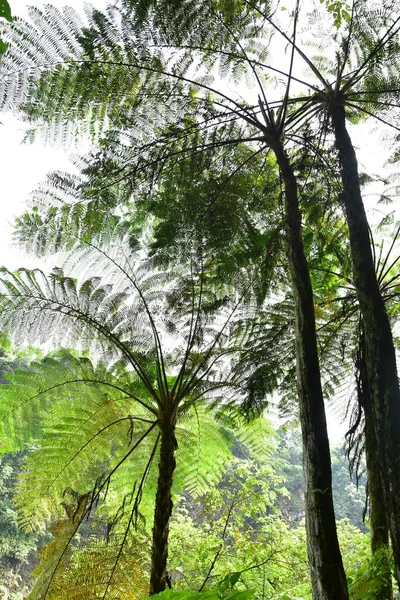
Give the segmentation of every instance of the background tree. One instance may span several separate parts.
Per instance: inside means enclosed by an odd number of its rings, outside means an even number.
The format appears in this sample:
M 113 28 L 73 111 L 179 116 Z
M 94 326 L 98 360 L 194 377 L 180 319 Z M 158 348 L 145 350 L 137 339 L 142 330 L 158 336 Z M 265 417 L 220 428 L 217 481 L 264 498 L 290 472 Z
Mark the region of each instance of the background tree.
M 29 575 L 36 561 L 36 552 L 46 539 L 42 532 L 28 533 L 21 530 L 18 525 L 18 515 L 12 503 L 12 496 L 18 472 L 23 459 L 23 453 L 3 455 L 0 461 L 0 528 L 1 534 L 0 557 L 1 572 L 0 583 L 0 592 L 13 600 L 17 600 L 22 594 L 27 595 L 31 586 Z

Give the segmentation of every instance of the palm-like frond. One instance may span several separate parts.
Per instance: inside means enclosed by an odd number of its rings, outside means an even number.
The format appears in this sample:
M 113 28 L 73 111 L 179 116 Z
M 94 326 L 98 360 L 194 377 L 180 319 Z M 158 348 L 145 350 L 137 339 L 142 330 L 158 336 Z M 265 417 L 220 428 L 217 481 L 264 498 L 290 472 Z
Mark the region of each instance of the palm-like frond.
M 94 481 L 112 470 L 121 457 L 125 456 L 146 431 L 153 429 L 158 422 L 153 413 L 143 407 L 149 394 L 135 377 L 123 372 L 112 374 L 104 364 L 94 367 L 88 358 L 76 358 L 64 351 L 60 358 L 48 358 L 32 367 L 29 371 L 19 371 L 13 377 L 12 383 L 4 388 L 2 398 L 2 421 L 3 437 L 22 447 L 24 442 L 35 442 L 39 446 L 29 454 L 20 481 L 17 497 L 21 498 L 20 515 L 25 528 L 33 529 L 55 511 L 59 511 L 62 496 L 66 487 L 81 490 L 88 490 Z M 135 457 L 146 456 L 146 451 L 141 447 L 151 445 L 150 436 L 135 453 Z M 32 414 L 36 416 L 35 421 L 25 418 Z M 137 478 L 137 474 L 130 472 L 133 481 Z
M 322 115 L 319 123 L 327 127 L 329 107 L 336 103 L 344 104 L 351 115 L 374 115 L 392 127 L 397 106 L 393 98 L 397 89 L 396 37 L 400 24 L 389 4 L 378 9 L 358 1 L 353 3 L 351 17 L 337 36 L 336 61 L 328 56 L 322 65 L 307 56 L 298 33 L 291 39 L 265 2 L 257 5 L 247 1 L 242 4 L 233 2 L 221 7 L 213 2 L 201 7 L 197 2 L 174 3 L 160 12 L 156 7 L 161 3 L 125 3 L 119 12 L 114 6 L 103 14 L 97 11 L 87 15 L 88 25 L 84 29 L 76 16 L 74 26 L 70 26 L 70 14 L 32 11 L 37 31 L 27 35 L 28 25 L 17 22 L 10 30 L 11 45 L 2 66 L 7 85 L 3 86 L 3 104 L 16 105 L 29 90 L 29 103 L 23 109 L 33 121 L 62 125 L 62 121 L 87 120 L 90 130 L 107 122 L 115 134 L 133 132 L 143 141 L 142 152 L 147 144 L 154 144 L 159 125 L 180 123 L 189 116 L 200 122 L 203 110 L 211 127 L 210 107 L 214 107 L 215 126 L 226 118 L 243 124 L 252 138 L 263 137 L 274 110 L 278 109 L 277 124 L 290 137 L 312 118 Z M 211 73 L 217 65 L 221 66 L 224 82 L 246 74 L 258 88 L 261 102 L 251 105 L 226 93 L 223 87 L 212 82 Z M 292 46 L 292 52 L 287 71 L 280 70 L 265 62 L 272 31 Z M 292 73 L 294 57 L 298 57 L 311 73 L 309 80 L 301 82 L 309 89 L 309 96 L 293 96 L 289 94 L 290 81 L 296 80 Z M 277 72 L 289 83 L 283 100 L 268 101 L 264 79 Z M 35 64 L 34 46 L 44 44 L 43 54 L 50 66 L 42 76 L 37 75 L 44 67 L 42 58 Z M 28 69 L 15 71 L 16 53 L 20 62 L 26 60 Z M 14 87 L 26 90 L 19 96 L 12 93 L 14 78 L 22 80 Z M 198 70 L 200 64 L 208 70 L 211 79 L 204 79 Z M 72 31 L 70 40 L 65 39 L 67 30 Z M 324 43 L 317 53 L 324 56 Z M 115 88 L 121 96 L 115 102 Z M 382 23 L 386 30 L 382 35 Z
M 52 590 L 48 596 L 49 600 L 54 599 L 61 600 L 71 598 L 75 600 L 93 600 L 93 598 L 102 598 L 102 591 L 107 582 L 107 572 L 111 570 L 116 558 L 113 546 L 101 542 L 91 547 L 75 552 L 72 559 L 68 564 L 68 569 L 55 579 Z M 136 557 L 134 549 L 128 548 L 119 556 L 118 567 L 108 597 L 116 600 L 122 596 L 128 600 L 138 600 L 147 596 L 147 573 L 143 571 Z
M 211 487 L 217 484 L 231 456 L 230 449 L 233 443 L 232 431 L 223 426 L 217 419 L 215 411 L 211 411 L 197 402 L 184 415 L 176 432 L 178 447 L 176 455 L 177 467 L 174 483 L 177 491 L 185 490 L 195 497 L 205 493 Z M 213 453 L 208 452 L 210 447 L 214 447 Z
M 152 125 L 160 121 L 160 109 L 164 118 L 170 113 L 172 103 L 178 108 L 192 104 L 192 89 L 209 89 L 205 78 L 196 75 L 194 80 L 186 76 L 188 69 L 196 70 L 205 54 L 210 65 L 218 64 L 220 72 L 225 78 L 229 72 L 237 80 L 244 76 L 243 59 L 255 53 L 260 57 L 265 57 L 267 40 L 263 39 L 262 31 L 251 13 L 232 11 L 228 18 L 213 5 L 204 7 L 205 17 L 214 14 L 212 29 L 197 27 L 199 15 L 183 9 L 174 14 L 173 22 L 187 23 L 188 29 L 179 29 L 183 33 L 179 50 L 169 37 L 170 27 L 159 33 L 159 23 L 150 23 L 145 27 L 139 26 L 128 6 L 120 10 L 110 6 L 105 13 L 87 10 L 87 25 L 71 10 L 59 11 L 53 7 L 45 12 L 33 8 L 30 13 L 31 23 L 16 21 L 8 31 L 10 45 L 2 66 L 4 86 L 1 101 L 3 107 L 12 108 L 21 104 L 29 119 L 35 124 L 52 123 L 49 134 L 59 133 L 62 139 L 68 138 L 68 128 L 73 135 L 82 128 L 96 138 L 108 124 L 127 124 L 135 113 L 134 119 L 139 130 L 148 123 Z M 231 34 L 239 25 L 241 29 L 241 52 L 237 52 L 237 38 Z M 142 105 L 143 92 L 147 97 L 146 107 Z M 41 57 L 36 62 L 37 46 Z M 180 89 L 182 83 L 187 89 Z
M 169 264 L 172 254 L 189 263 L 198 247 L 203 257 L 203 268 L 207 269 L 209 287 L 213 278 L 215 290 L 223 281 L 238 286 L 244 269 L 251 273 L 254 290 L 261 298 L 267 294 L 270 279 L 274 276 L 283 251 L 282 222 L 279 204 L 280 189 L 275 183 L 275 166 L 268 156 L 263 159 L 239 144 L 233 152 L 226 153 L 222 148 L 217 156 L 210 151 L 195 157 L 184 154 L 177 163 L 166 159 L 164 165 L 170 177 L 163 177 L 148 190 L 143 180 L 144 172 L 131 174 L 128 157 L 122 183 L 114 185 L 111 179 L 104 194 L 99 193 L 107 168 L 101 169 L 101 175 L 92 164 L 90 173 L 80 179 L 53 174 L 49 181 L 33 195 L 31 204 L 33 208 L 17 221 L 16 236 L 26 247 L 40 256 L 82 245 L 80 255 L 96 255 L 97 266 L 92 258 L 87 261 L 87 273 L 93 267 L 99 267 L 100 254 L 96 249 L 100 242 L 104 245 L 117 236 L 133 249 L 143 235 L 147 238 L 156 265 Z M 108 244 L 107 251 L 119 263 L 124 262 L 124 270 L 129 273 L 127 262 L 130 252 L 125 251 L 126 257 Z M 112 266 L 110 261 L 103 260 L 103 267 L 109 272 Z M 204 139 L 194 134 L 184 141 Z M 123 281 L 119 289 L 123 289 L 127 281 Z M 149 211 L 153 216 L 149 225 Z M 251 196 L 247 193 L 250 186 L 252 190 Z M 136 199 L 132 203 L 131 191 Z
M 43 598 L 43 586 L 48 584 L 47 598 L 60 600 L 70 598 L 75 600 L 98 599 L 102 598 L 104 589 L 107 585 L 110 574 L 113 570 L 117 552 L 115 544 L 103 540 L 99 537 L 99 533 L 89 536 L 81 533 L 81 541 L 68 548 L 68 552 L 64 553 L 62 568 L 54 569 L 54 562 L 72 528 L 72 514 L 51 528 L 55 539 L 41 551 L 41 562 L 32 574 L 38 578 L 28 599 L 33 600 Z M 147 574 L 140 564 L 142 562 L 143 542 L 133 537 L 118 558 L 118 567 L 114 574 L 112 583 L 109 587 L 108 597 L 112 599 L 120 598 L 122 593 L 128 600 L 137 600 L 147 595 Z
M 261 414 L 266 407 L 266 403 L 275 389 L 279 390 L 279 395 L 284 405 L 285 389 L 295 403 L 297 396 L 295 389 L 295 383 L 293 331 L 293 301 L 290 297 L 279 302 L 267 304 L 263 307 L 258 308 L 255 318 L 244 319 L 240 331 L 240 342 L 242 350 L 240 362 L 240 367 L 244 372 L 250 370 L 250 375 L 247 380 L 245 406 L 250 415 L 255 412 Z

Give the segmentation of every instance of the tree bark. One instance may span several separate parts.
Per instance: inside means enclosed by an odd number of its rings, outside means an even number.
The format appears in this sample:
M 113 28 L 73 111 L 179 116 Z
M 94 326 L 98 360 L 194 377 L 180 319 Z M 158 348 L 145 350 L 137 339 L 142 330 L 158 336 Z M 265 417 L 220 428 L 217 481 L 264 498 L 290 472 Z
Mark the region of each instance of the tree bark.
M 149 595 L 152 595 L 164 591 L 167 584 L 167 566 L 168 550 L 169 524 L 173 506 L 172 499 L 172 491 L 173 477 L 176 464 L 175 457 L 175 453 L 177 446 L 175 434 L 176 418 L 176 411 L 172 408 L 166 410 L 160 425 L 161 429 L 161 438 L 157 487 L 153 528 L 150 585 Z
M 366 365 L 371 396 L 373 423 L 379 459 L 385 509 L 389 527 L 396 568 L 396 580 L 400 583 L 400 396 L 394 345 L 389 321 L 376 277 L 369 236 L 369 228 L 362 200 L 359 181 L 357 159 L 346 126 L 344 107 L 339 103 L 331 107 L 331 115 L 341 167 L 343 186 L 343 197 L 349 234 L 354 281 L 365 330 L 366 356 Z
M 362 327 L 359 350 L 358 365 L 361 388 L 360 393 L 360 398 L 365 418 L 365 448 L 369 501 L 371 536 L 371 549 L 373 556 L 383 550 L 382 556 L 384 571 L 382 578 L 382 587 L 377 594 L 377 600 L 392 600 L 393 596 L 390 563 L 385 559 L 389 557 L 389 539 L 388 524 L 383 498 L 383 491 L 380 466 L 377 449 L 376 437 L 374 429 L 374 420 L 371 415 L 372 411 L 371 398 L 365 355 L 365 335 Z
M 301 234 L 301 217 L 298 204 L 297 182 L 286 153 L 280 140 L 273 140 L 270 145 L 275 154 L 285 184 L 285 205 L 287 252 L 290 270 L 295 307 L 295 325 L 297 376 L 297 381 L 303 444 L 303 459 L 305 478 L 305 503 L 308 556 L 311 574 L 313 600 L 348 600 L 347 584 L 338 542 L 332 495 L 332 481 L 330 452 L 321 382 L 317 347 L 313 295 L 307 261 L 305 255 Z

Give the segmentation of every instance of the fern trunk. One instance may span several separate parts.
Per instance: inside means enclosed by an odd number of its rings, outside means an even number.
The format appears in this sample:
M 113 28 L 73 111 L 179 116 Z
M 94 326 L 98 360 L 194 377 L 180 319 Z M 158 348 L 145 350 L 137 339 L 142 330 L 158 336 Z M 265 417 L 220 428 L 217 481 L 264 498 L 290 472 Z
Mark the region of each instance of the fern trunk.
M 160 425 L 161 429 L 161 438 L 157 487 L 153 528 L 151 565 L 150 580 L 150 595 L 156 594 L 165 590 L 167 583 L 167 569 L 169 525 L 173 505 L 172 500 L 172 491 L 173 477 L 176 464 L 175 457 L 175 453 L 177 446 L 175 434 L 176 414 L 174 410 L 167 410 Z
M 390 565 L 388 559 L 390 553 L 388 525 L 384 503 L 382 502 L 383 494 L 381 471 L 377 449 L 376 437 L 374 429 L 374 420 L 371 416 L 372 410 L 370 388 L 368 381 L 367 367 L 365 357 L 365 336 L 362 330 L 360 340 L 360 358 L 359 369 L 362 393 L 360 398 L 365 417 L 365 450 L 368 484 L 371 536 L 371 550 L 373 555 L 378 556 L 382 562 L 381 589 L 375 593 L 378 600 L 392 600 L 393 596 Z
M 338 542 L 332 494 L 331 460 L 320 374 L 316 335 L 313 295 L 310 277 L 301 234 L 301 216 L 298 204 L 297 182 L 288 158 L 280 139 L 270 144 L 276 156 L 285 186 L 285 200 L 287 252 L 291 276 L 295 308 L 295 315 L 297 378 L 303 445 L 303 460 L 306 486 L 305 499 L 307 545 L 312 585 L 313 600 L 348 600 L 347 584 Z
M 371 407 L 370 416 L 373 420 L 379 464 L 382 482 L 383 497 L 395 561 L 397 580 L 400 584 L 400 396 L 394 345 L 389 321 L 376 277 L 374 263 L 370 243 L 369 228 L 361 195 L 356 155 L 346 127 L 344 108 L 341 104 L 331 107 L 331 115 L 341 166 L 345 209 L 349 233 L 354 281 L 365 330 L 366 369 L 371 393 Z

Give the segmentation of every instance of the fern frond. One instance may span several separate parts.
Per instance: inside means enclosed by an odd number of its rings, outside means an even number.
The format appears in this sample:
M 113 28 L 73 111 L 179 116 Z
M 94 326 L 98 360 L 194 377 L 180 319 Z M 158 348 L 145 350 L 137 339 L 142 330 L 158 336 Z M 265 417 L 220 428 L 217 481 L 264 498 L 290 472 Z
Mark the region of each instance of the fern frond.
M 200 403 L 196 403 L 189 411 L 182 416 L 180 424 L 177 428 L 176 434 L 178 445 L 176 456 L 177 463 L 174 486 L 177 493 L 185 490 L 194 497 L 201 495 L 217 484 L 231 456 L 231 447 L 233 443 L 232 433 L 221 425 L 216 418 L 215 413 Z
M 107 542 L 98 539 L 94 532 L 88 535 L 85 531 L 87 524 L 83 522 L 80 535 L 81 540 L 71 544 L 70 552 L 66 555 L 63 564 L 59 566 L 54 575 L 51 585 L 46 594 L 47 600 L 74 600 L 99 599 L 103 597 L 108 577 L 116 558 L 115 540 L 111 539 Z M 118 599 L 122 593 L 124 598 L 131 600 L 139 600 L 147 595 L 147 574 L 142 565 L 143 541 L 132 535 L 130 540 L 123 553 L 119 556 L 118 569 L 114 575 L 113 582 L 108 590 L 107 599 Z M 61 543 L 59 529 L 60 523 L 52 528 L 56 539 L 42 550 L 42 560 L 40 564 L 35 570 L 34 575 L 39 576 L 34 588 L 29 598 L 33 600 L 40 600 L 44 599 L 43 578 L 43 570 L 51 568 L 48 559 L 48 554 L 52 552 L 55 546 Z
M 71 489 L 72 501 L 67 508 L 68 517 L 58 522 L 52 529 L 54 537 L 53 541 L 42 550 L 42 561 L 34 571 L 33 576 L 37 578 L 36 584 L 29 596 L 29 600 L 41 600 L 47 597 L 53 585 L 54 579 L 54 573 L 61 567 L 65 567 L 71 553 L 71 543 L 74 536 L 86 515 L 86 510 L 89 499 L 89 494 L 79 495 Z
M 93 366 L 87 358 L 75 358 L 65 351 L 60 359 L 48 357 L 42 363 L 34 364 L 29 371 L 16 371 L 11 384 L 0 387 L 3 437 L 12 436 L 14 448 L 27 442 L 36 443 L 36 448 L 27 457 L 20 479 L 16 501 L 20 508 L 21 519 L 25 527 L 32 529 L 42 520 L 47 520 L 53 509 L 57 513 L 65 486 L 80 490 L 115 467 L 117 458 L 129 454 L 129 450 L 156 421 L 153 413 L 144 408 L 146 401 L 151 402 L 145 389 L 135 377 L 128 373 L 112 374 L 106 365 Z M 141 457 L 146 458 L 145 441 L 135 453 L 135 460 L 131 465 L 129 475 L 133 482 L 140 471 Z M 25 415 L 36 415 L 32 427 L 32 417 L 27 421 Z M 136 476 L 131 470 L 135 464 Z
M 237 440 L 244 445 L 252 458 L 256 460 L 264 460 L 272 455 L 275 449 L 274 441 L 276 438 L 276 434 L 271 424 L 267 419 L 261 417 L 243 425 L 236 431 Z

